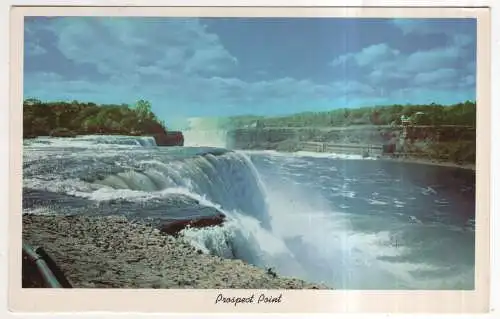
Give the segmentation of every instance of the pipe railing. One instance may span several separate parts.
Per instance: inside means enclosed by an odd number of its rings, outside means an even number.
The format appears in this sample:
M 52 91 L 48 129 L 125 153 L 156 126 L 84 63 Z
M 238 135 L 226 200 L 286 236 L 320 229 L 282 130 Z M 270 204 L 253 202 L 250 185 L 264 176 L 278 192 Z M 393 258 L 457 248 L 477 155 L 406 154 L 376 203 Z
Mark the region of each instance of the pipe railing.
M 73 288 L 69 282 L 65 277 L 62 272 L 49 255 L 45 251 L 41 246 L 35 249 L 28 245 L 23 242 L 23 258 L 26 258 L 29 263 L 34 264 L 36 269 L 38 273 L 41 277 L 43 281 L 44 286 L 48 288 Z

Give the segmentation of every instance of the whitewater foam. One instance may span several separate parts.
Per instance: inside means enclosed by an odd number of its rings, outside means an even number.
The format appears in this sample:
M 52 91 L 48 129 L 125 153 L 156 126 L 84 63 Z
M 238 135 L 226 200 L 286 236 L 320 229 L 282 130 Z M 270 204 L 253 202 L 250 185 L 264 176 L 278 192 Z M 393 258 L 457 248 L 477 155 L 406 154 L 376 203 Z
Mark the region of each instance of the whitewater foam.
M 236 211 L 224 211 L 227 219 L 223 226 L 217 226 L 200 229 L 187 228 L 180 233 L 195 247 L 205 252 L 228 258 L 235 258 L 243 260 L 253 265 L 263 268 L 274 268 L 278 270 L 281 275 L 307 277 L 307 272 L 303 269 L 287 246 L 283 239 L 278 236 L 274 233 L 262 227 L 261 222 L 250 216 L 241 214 Z
M 223 225 L 199 229 L 186 229 L 181 233 L 195 247 L 205 252 L 229 258 L 238 258 L 264 268 L 273 267 L 278 273 L 324 283 L 336 288 L 377 288 L 381 289 L 427 287 L 442 284 L 449 286 L 471 283 L 458 276 L 454 278 L 449 276 L 441 281 L 416 277 L 415 272 L 439 272 L 443 269 L 419 260 L 407 260 L 412 248 L 399 238 L 407 230 L 442 226 L 418 223 L 416 216 L 395 213 L 390 216 L 365 212 L 353 213 L 356 204 L 346 205 L 356 201 L 371 202 L 375 209 L 384 197 L 373 191 L 366 198 L 362 189 L 353 190 L 352 186 L 364 182 L 363 178 L 343 178 L 342 184 L 329 184 L 327 176 L 338 174 L 336 167 L 327 165 L 317 178 L 305 179 L 309 165 L 316 165 L 308 154 L 286 154 L 275 152 L 231 152 L 215 155 L 209 153 L 188 158 L 172 159 L 155 155 L 125 160 L 125 153 L 106 149 L 107 154 L 119 153 L 105 165 L 120 166 L 123 170 L 103 175 L 93 180 L 63 177 L 54 170 L 47 170 L 47 173 L 24 178 L 24 187 L 60 192 L 102 202 L 118 199 L 142 203 L 169 198 L 188 198 L 195 209 L 202 207 L 212 208 L 225 214 L 227 219 Z M 266 173 L 259 172 L 248 154 L 257 155 L 282 178 L 264 178 Z M 49 162 L 56 158 L 73 158 L 71 153 L 58 152 L 51 154 L 44 152 L 26 156 L 33 162 L 45 156 Z M 83 145 L 81 139 L 53 142 L 50 147 L 66 145 Z M 384 203 L 405 204 L 390 195 Z M 374 226 L 366 231 L 361 231 L 355 226 L 360 224 Z M 88 146 L 95 155 L 93 161 L 100 162 L 100 153 Z M 317 183 L 325 183 L 325 193 L 318 192 Z M 416 189 L 430 195 L 434 189 L 429 188 Z M 160 211 L 168 215 L 168 206 L 161 206 Z M 375 175 L 388 179 L 382 170 Z M 145 148 L 137 144 L 126 147 Z M 436 204 L 445 202 L 440 198 Z M 404 197 L 415 201 L 415 197 Z M 383 195 L 384 190 L 376 189 Z M 71 160 L 72 165 L 79 164 Z
M 142 147 L 140 148 L 148 147 L 148 148 L 157 146 L 155 139 L 151 136 L 133 136 L 111 135 L 82 135 L 73 138 L 61 137 L 39 137 L 24 141 L 24 146 L 29 148 L 32 147 L 40 148 L 47 147 L 56 147 L 67 148 L 71 147 L 82 148 L 94 148 L 107 149 L 111 147 L 118 148 L 133 148 Z
M 226 211 L 237 210 L 244 214 L 257 218 L 267 228 L 269 224 L 268 204 L 264 195 L 266 191 L 258 173 L 248 157 L 243 153 L 229 152 L 222 155 L 216 156 L 209 154 L 169 162 L 168 165 L 156 160 L 147 160 L 136 163 L 141 169 L 131 169 L 91 181 L 85 181 L 78 179 L 61 179 L 57 178 L 50 180 L 34 177 L 24 179 L 24 186 L 28 188 L 41 189 L 73 195 L 99 201 L 115 199 L 130 199 L 144 201 L 155 198 L 160 198 L 183 189 L 188 190 L 189 196 L 202 195 L 212 203 L 218 203 Z
M 200 118 L 188 118 L 188 128 L 183 132 L 185 144 L 185 146 L 198 147 L 214 147 L 227 148 L 227 130 L 220 128 L 220 119 Z
M 245 150 L 245 153 L 257 155 L 261 154 L 264 155 L 278 157 L 291 158 L 296 157 L 301 158 L 319 158 L 332 159 L 355 160 L 377 160 L 377 157 L 363 157 L 362 155 L 354 154 L 335 153 L 317 152 L 304 151 L 290 152 L 281 152 L 273 150 Z

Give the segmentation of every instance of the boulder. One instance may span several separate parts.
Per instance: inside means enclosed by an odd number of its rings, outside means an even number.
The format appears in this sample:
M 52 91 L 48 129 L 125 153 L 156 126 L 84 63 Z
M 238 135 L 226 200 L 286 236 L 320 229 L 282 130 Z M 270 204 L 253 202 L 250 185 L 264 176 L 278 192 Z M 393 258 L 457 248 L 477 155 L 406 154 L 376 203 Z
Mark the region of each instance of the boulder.
M 179 232 L 188 227 L 193 228 L 201 228 L 222 225 L 225 220 L 225 215 L 221 213 L 213 216 L 207 216 L 199 217 L 192 219 L 186 219 L 174 220 L 160 226 L 160 231 L 163 233 L 174 236 L 177 236 Z

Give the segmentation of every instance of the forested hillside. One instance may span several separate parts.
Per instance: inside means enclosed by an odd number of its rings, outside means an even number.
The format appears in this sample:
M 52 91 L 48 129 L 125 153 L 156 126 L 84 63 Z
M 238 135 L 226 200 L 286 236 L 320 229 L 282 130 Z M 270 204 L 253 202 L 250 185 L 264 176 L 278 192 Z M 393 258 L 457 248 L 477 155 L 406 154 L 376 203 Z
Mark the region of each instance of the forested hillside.
M 125 104 L 117 105 L 98 105 L 94 103 L 86 103 L 77 101 L 69 102 L 45 102 L 35 99 L 26 99 L 23 104 L 23 136 L 27 138 L 39 136 L 72 136 L 84 134 L 112 134 L 135 135 L 145 135 L 166 134 L 166 128 L 164 123 L 158 119 L 151 109 L 151 104 L 143 100 L 138 101 L 133 107 Z

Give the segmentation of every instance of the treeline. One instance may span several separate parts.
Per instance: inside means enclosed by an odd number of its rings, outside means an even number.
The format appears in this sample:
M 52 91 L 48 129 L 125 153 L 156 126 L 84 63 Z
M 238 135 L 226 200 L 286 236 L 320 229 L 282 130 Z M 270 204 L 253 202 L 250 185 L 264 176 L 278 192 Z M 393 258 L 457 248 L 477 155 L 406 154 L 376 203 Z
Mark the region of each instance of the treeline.
M 76 101 L 70 102 L 43 102 L 37 99 L 31 98 L 23 101 L 23 138 L 29 138 L 39 136 L 62 136 L 69 137 L 77 135 L 92 134 L 148 135 L 166 134 L 167 129 L 164 123 L 158 119 L 151 109 L 151 103 L 142 99 L 132 106 L 125 104 L 116 105 L 112 104 L 104 105 Z
M 455 125 L 476 127 L 476 103 L 471 101 L 465 101 L 465 102 L 447 106 L 433 103 L 424 105 L 397 105 L 368 107 L 353 109 L 344 108 L 325 112 L 309 112 L 299 113 L 287 116 L 277 117 L 242 116 L 232 118 L 233 125 L 237 127 L 241 127 L 252 125 L 263 127 L 328 127 L 358 125 L 400 125 L 402 117 L 407 118 L 412 124 L 419 125 L 430 125 L 434 126 L 449 125 Z

